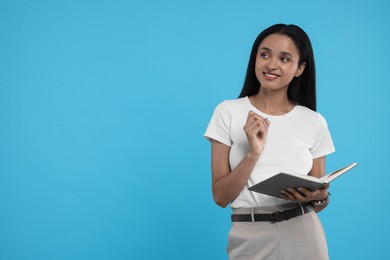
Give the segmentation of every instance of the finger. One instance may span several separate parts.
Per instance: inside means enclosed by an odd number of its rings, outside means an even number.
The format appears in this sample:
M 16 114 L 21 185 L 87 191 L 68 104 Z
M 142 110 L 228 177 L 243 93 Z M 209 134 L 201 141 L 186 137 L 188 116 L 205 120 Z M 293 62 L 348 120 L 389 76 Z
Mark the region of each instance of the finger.
M 257 125 L 262 127 L 264 130 L 267 129 L 268 129 L 267 119 L 259 118 L 255 118 L 254 120 Z
M 296 199 L 297 201 L 304 202 L 308 201 L 308 198 L 304 195 L 298 191 L 296 191 L 292 192 L 292 193 Z
M 281 197 L 287 200 L 292 200 L 292 201 L 296 200 L 295 196 L 289 191 L 285 189 L 281 190 L 280 193 Z
M 304 197 L 310 197 L 310 196 L 312 193 L 313 192 L 307 189 L 302 187 L 298 187 L 297 189 L 299 193 L 300 192 Z
M 250 123 L 244 126 L 244 130 L 247 134 L 255 136 L 256 135 L 261 131 L 262 131 L 261 127 L 255 122 L 251 122 L 253 123 Z
M 255 127 L 261 130 L 262 133 L 266 132 L 268 130 L 269 122 L 266 121 L 262 119 L 251 117 L 249 117 L 246 123 L 243 128 L 245 132 L 246 131 L 249 131 L 249 129 L 255 128 Z
M 244 131 L 255 131 L 257 133 L 259 132 L 263 133 L 267 131 L 268 129 L 268 128 L 264 122 L 260 122 L 257 120 L 253 121 L 251 121 L 247 123 L 244 127 Z
M 248 130 L 253 134 L 257 136 L 265 136 L 267 134 L 267 130 L 264 126 L 260 125 L 254 125 L 256 126 L 252 126 L 254 127 Z
M 248 114 L 247 120 L 252 119 L 257 119 L 261 121 L 267 120 L 266 119 L 266 118 L 258 114 L 253 111 L 249 111 Z
M 265 118 L 264 121 L 266 123 L 267 127 L 269 127 L 271 122 L 270 121 L 268 118 Z
M 308 198 L 305 193 L 301 192 L 297 189 L 291 188 L 287 188 L 287 191 L 291 193 L 294 198 L 299 201 L 304 202 L 308 201 Z
M 327 194 L 329 194 L 327 189 L 319 189 L 315 191 L 314 190 L 312 197 L 313 195 L 313 199 L 311 200 L 323 200 L 324 198 L 330 196 Z
M 280 198 L 287 200 L 290 200 L 288 197 L 282 194 L 280 194 Z
M 247 120 L 250 119 L 263 119 L 264 121 L 264 118 L 258 114 L 252 111 L 249 111 L 248 114 Z
M 298 188 L 301 192 L 305 194 L 307 201 L 316 200 L 324 200 L 322 199 L 328 196 L 328 194 L 327 189 L 318 189 L 314 191 L 312 191 L 302 188 Z
M 257 120 L 254 116 L 248 115 L 247 121 L 245 125 L 245 126 L 249 126 L 253 125 L 258 124 L 258 118 Z
M 245 133 L 248 139 L 249 140 L 254 139 L 252 140 L 257 140 L 261 139 L 262 140 L 266 138 L 267 134 L 262 132 L 262 131 L 259 127 L 255 127 L 251 129 L 247 129 L 247 131 Z
M 257 121 L 267 123 L 265 122 L 269 121 L 267 118 L 256 114 L 254 114 L 250 117 L 256 120 Z

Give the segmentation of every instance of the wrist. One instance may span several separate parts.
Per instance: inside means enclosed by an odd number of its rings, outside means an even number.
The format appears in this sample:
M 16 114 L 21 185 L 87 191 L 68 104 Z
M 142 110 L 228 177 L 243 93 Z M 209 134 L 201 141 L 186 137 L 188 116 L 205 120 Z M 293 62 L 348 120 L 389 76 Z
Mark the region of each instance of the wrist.
M 329 198 L 329 195 L 327 195 L 326 198 L 325 198 L 321 200 L 312 200 L 311 203 L 313 206 L 318 206 L 326 204 Z
M 253 160 L 257 161 L 259 158 L 261 154 L 262 153 L 252 152 L 248 152 L 246 156 L 248 158 L 251 160 Z

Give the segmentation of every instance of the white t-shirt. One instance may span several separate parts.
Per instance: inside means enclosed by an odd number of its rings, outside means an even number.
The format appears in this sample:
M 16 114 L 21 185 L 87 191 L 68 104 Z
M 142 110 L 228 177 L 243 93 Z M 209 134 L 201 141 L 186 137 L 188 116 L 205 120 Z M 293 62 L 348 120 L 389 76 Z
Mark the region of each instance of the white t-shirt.
M 312 170 L 313 159 L 327 155 L 335 151 L 331 137 L 325 120 L 319 113 L 302 106 L 297 105 L 288 113 L 284 115 L 278 116 L 269 115 L 262 112 L 252 105 L 248 97 L 238 99 L 225 101 L 219 104 L 216 108 L 204 136 L 209 140 L 213 139 L 222 143 L 230 147 L 229 163 L 232 171 L 241 162 L 246 155 L 249 149 L 249 145 L 243 128 L 246 122 L 249 111 L 253 111 L 264 117 L 268 118 L 270 122 L 266 144 L 262 153 L 244 189 L 239 195 L 231 204 L 231 208 L 244 208 L 270 206 L 285 204 L 286 200 L 280 199 L 247 190 L 249 187 L 280 172 L 296 173 L 306 175 Z

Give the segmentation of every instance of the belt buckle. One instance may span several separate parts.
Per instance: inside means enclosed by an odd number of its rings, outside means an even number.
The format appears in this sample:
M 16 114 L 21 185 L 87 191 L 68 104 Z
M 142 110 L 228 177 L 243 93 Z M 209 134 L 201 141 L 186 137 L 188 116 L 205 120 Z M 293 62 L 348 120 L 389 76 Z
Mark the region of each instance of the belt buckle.
M 290 219 L 289 218 L 287 213 L 286 210 L 285 211 L 281 211 L 275 212 L 271 214 L 271 221 L 274 222 L 278 222 L 286 220 Z

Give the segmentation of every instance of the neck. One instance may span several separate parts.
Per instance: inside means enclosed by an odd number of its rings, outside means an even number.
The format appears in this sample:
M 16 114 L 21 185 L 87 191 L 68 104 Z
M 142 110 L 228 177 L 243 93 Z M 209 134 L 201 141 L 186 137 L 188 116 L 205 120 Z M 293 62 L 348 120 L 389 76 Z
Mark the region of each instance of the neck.
M 270 91 L 265 90 L 260 87 L 260 91 L 256 95 L 249 97 L 252 104 L 261 111 L 267 114 L 274 115 L 281 115 L 285 114 L 289 112 L 294 108 L 295 104 L 288 99 L 286 92 Z

